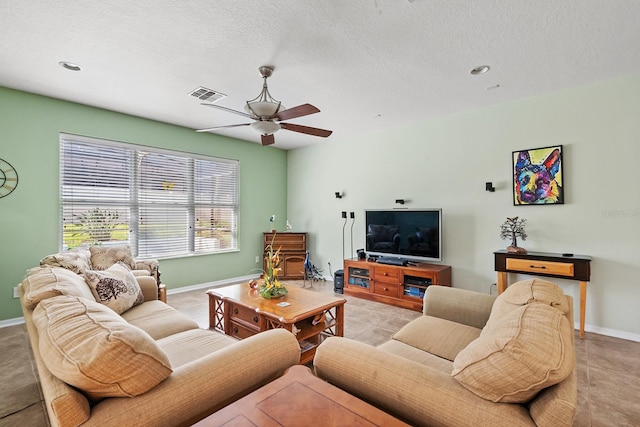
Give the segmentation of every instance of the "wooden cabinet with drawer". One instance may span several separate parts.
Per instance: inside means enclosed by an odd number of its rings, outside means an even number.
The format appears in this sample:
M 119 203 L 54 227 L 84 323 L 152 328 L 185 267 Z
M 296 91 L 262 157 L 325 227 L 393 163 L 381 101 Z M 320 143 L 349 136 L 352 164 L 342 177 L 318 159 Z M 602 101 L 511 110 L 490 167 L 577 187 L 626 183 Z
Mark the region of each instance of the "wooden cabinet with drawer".
M 306 256 L 307 245 L 306 244 L 306 233 L 290 232 L 281 233 L 269 232 L 263 233 L 263 248 L 273 244 L 273 251 L 280 250 L 281 260 L 280 266 L 282 270 L 279 277 L 284 280 L 300 280 L 304 279 L 304 263 Z M 266 250 L 263 254 L 263 269 L 267 267 L 264 258 L 266 255 Z
M 540 252 L 529 252 L 525 254 L 517 253 L 510 253 L 504 250 L 494 252 L 495 269 L 497 273 L 497 285 L 499 294 L 503 292 L 508 288 L 508 273 L 520 273 L 533 275 L 576 280 L 580 282 L 580 337 L 584 339 L 584 333 L 586 302 L 586 289 L 587 283 L 590 279 L 590 269 L 591 257 L 586 255 L 563 254 Z
M 424 292 L 428 286 L 433 285 L 451 286 L 451 266 L 421 263 L 416 265 L 406 266 L 387 265 L 378 263 L 358 260 L 344 260 L 344 266 L 345 278 L 344 293 L 350 295 L 385 303 L 418 311 L 422 310 Z

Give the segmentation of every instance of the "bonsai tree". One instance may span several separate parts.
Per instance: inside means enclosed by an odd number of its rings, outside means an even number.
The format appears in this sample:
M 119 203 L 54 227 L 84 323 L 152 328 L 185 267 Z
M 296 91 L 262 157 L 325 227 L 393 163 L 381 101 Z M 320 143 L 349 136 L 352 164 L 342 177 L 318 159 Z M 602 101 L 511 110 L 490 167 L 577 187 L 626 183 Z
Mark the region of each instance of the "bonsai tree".
M 526 219 L 520 219 L 517 217 L 510 217 L 500 227 L 500 237 L 503 239 L 511 239 L 511 244 L 507 248 L 507 252 L 520 253 L 527 253 L 526 249 L 517 246 L 517 239 L 518 235 L 522 240 L 526 240 L 527 236 L 524 228 L 526 224 Z

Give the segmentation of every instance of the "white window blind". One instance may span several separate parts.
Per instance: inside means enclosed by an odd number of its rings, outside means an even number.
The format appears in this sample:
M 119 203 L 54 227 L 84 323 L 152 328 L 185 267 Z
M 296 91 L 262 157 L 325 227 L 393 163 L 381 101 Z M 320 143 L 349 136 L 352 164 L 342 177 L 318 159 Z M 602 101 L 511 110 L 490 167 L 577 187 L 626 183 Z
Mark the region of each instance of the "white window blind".
M 62 250 L 84 245 L 103 245 L 128 243 L 137 257 L 163 257 L 237 250 L 237 237 L 239 161 L 195 155 L 65 134 L 60 135 L 60 161 Z

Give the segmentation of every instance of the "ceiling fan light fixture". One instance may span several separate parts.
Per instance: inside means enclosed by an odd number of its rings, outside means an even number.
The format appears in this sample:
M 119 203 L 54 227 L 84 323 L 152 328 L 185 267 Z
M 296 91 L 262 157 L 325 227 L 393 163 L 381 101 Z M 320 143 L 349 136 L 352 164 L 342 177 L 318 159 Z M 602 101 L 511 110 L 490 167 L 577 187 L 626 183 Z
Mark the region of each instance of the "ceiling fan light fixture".
M 250 124 L 250 127 L 257 132 L 262 135 L 270 135 L 276 132 L 281 129 L 280 124 L 269 120 L 263 121 L 256 121 Z
M 284 109 L 280 102 L 274 101 L 266 101 L 260 100 L 258 101 L 247 101 L 244 110 L 249 114 L 251 114 L 262 119 L 269 119 L 277 114 L 279 111 Z

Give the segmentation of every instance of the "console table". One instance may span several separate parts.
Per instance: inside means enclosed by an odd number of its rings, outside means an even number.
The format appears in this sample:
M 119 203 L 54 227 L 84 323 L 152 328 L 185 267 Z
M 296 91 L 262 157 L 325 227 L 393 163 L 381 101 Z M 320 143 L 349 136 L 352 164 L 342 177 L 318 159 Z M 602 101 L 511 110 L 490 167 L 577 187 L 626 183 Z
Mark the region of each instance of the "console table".
M 584 332 L 586 301 L 586 286 L 590 278 L 590 268 L 591 256 L 577 255 L 568 256 L 556 253 L 536 252 L 530 252 L 526 254 L 510 253 L 504 250 L 495 251 L 495 269 L 498 273 L 497 281 L 498 293 L 502 293 L 508 287 L 508 273 L 510 272 L 576 280 L 580 282 L 580 338 L 584 338 Z

